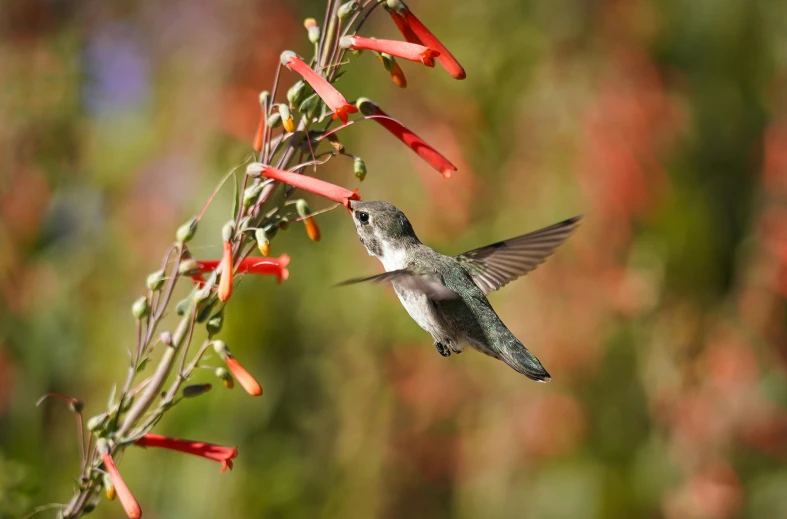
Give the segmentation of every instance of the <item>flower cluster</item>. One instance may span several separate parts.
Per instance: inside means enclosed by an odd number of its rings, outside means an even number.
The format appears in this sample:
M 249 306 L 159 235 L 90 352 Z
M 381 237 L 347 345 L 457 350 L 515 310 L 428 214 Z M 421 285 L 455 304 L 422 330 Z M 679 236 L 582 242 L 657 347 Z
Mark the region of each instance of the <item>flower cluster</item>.
M 210 373 L 230 390 L 237 382 L 250 396 L 262 396 L 262 386 L 217 336 L 221 331 L 225 313 L 240 278 L 250 274 L 275 277 L 278 283 L 288 279 L 290 256 L 271 257 L 271 239 L 294 223 L 302 221 L 306 236 L 315 243 L 322 238 L 315 214 L 305 199 L 293 199 L 294 190 L 301 190 L 349 208 L 351 201 L 361 199 L 357 189 L 349 189 L 305 174 L 308 170 L 341 155 L 352 160 L 354 176 L 361 182 L 368 176 L 364 159 L 348 152 L 336 134 L 354 123 L 372 120 L 390 132 L 445 178 L 450 178 L 457 167 L 417 135 L 365 97 L 349 101 L 334 85 L 349 53 L 373 52 L 400 88 L 407 83 L 397 58 L 434 68 L 437 62 L 458 80 L 466 77 L 463 69 L 447 49 L 401 1 L 352 0 L 341 5 L 331 0 L 322 28 L 312 17 L 304 21 L 307 37 L 315 52 L 309 59 L 289 50 L 282 52 L 272 89 L 259 94 L 260 120 L 251 143 L 255 156 L 236 188 L 237 197 L 230 217 L 221 229 L 221 253 L 218 259 L 197 258 L 189 245 L 220 184 L 200 213 L 177 229 L 175 242 L 165 256 L 160 269 L 147 277 L 147 293 L 131 305 L 137 328 L 137 345 L 132 351 L 130 371 L 117 396 L 113 394 L 108 410 L 87 420 L 88 440 L 83 446 L 85 462 L 80 481 L 85 481 L 61 515 L 69 519 L 86 513 L 96 505 L 102 486 L 108 499 L 118 498 L 128 518 L 141 518 L 142 509 L 115 464 L 124 451 L 136 447 L 162 448 L 204 457 L 221 463 L 222 470 L 231 469 L 238 449 L 200 442 L 164 437 L 151 432 L 166 411 L 185 399 L 198 398 L 212 390 L 212 383 L 190 380 L 198 373 Z M 358 34 L 366 19 L 381 5 L 390 15 L 406 41 L 376 39 Z M 180 323 L 174 329 L 156 333 L 177 285 L 183 279 L 193 286 L 188 296 L 175 305 Z M 188 355 L 198 327 L 202 327 L 208 336 L 194 355 Z M 278 89 L 286 69 L 298 75 L 287 91 Z M 203 357 L 211 348 L 223 365 L 209 367 Z M 155 358 L 159 364 L 148 374 L 146 365 Z

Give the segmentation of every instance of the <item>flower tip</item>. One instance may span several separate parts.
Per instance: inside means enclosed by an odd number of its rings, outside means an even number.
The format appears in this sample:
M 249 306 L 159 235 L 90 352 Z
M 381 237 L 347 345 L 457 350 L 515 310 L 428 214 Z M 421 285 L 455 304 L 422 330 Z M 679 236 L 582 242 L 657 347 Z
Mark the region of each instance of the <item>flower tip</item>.
M 454 167 L 454 169 L 446 167 L 441 171 L 443 178 L 443 180 L 447 180 L 452 178 L 453 174 L 453 172 L 457 170 Z
M 221 471 L 223 473 L 227 471 L 228 469 L 231 470 L 233 469 L 233 464 L 232 459 L 237 457 L 238 455 L 237 447 L 234 447 L 230 452 L 230 453 L 226 458 L 222 460 L 222 464 Z

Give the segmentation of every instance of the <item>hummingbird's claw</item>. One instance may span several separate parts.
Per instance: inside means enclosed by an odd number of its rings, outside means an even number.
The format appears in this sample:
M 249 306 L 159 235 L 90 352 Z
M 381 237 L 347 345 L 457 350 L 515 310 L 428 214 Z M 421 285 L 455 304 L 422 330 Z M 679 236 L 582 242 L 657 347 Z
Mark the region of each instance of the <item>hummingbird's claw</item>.
M 451 354 L 451 350 L 446 346 L 441 343 L 436 341 L 434 344 L 439 354 L 444 357 L 449 357 Z

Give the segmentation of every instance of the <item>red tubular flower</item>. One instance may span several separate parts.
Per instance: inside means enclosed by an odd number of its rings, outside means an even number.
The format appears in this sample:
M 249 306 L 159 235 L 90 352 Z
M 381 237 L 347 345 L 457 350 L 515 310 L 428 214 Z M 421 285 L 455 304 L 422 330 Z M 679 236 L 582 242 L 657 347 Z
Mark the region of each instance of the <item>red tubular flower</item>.
M 324 78 L 310 67 L 297 55 L 291 51 L 284 51 L 280 57 L 281 63 L 285 66 L 301 75 L 305 81 L 309 83 L 314 90 L 333 112 L 333 119 L 339 118 L 343 124 L 347 123 L 349 114 L 358 112 L 358 108 L 353 105 L 348 103 L 344 96 Z
M 290 263 L 290 258 L 287 254 L 283 254 L 278 258 L 246 258 L 242 260 L 237 264 L 236 272 L 261 275 L 276 275 L 278 283 L 289 278 L 289 272 L 286 266 Z M 194 279 L 217 268 L 220 262 L 220 260 L 200 260 L 196 262 L 200 267 L 200 271 L 192 277 Z M 225 261 L 226 257 L 221 261 Z
M 466 74 L 463 68 L 456 59 L 450 52 L 420 21 L 401 0 L 387 0 L 387 7 L 393 19 L 400 31 L 407 41 L 424 45 L 439 52 L 437 60 L 449 73 L 454 79 L 465 79 Z
M 449 179 L 457 168 L 446 158 L 429 145 L 423 140 L 396 120 L 391 118 L 375 104 L 367 99 L 362 99 L 359 99 L 359 105 L 365 115 L 370 116 L 378 123 L 389 131 L 421 157 L 431 166 L 443 175 L 443 179 Z
M 389 54 L 396 57 L 422 63 L 429 67 L 434 67 L 434 58 L 440 56 L 439 52 L 423 45 L 392 40 L 367 38 L 359 36 L 345 36 L 340 41 L 340 45 L 344 48 L 348 48 L 358 50 L 370 50 Z
M 263 164 L 260 173 L 264 176 L 316 194 L 339 203 L 349 208 L 349 200 L 361 200 L 357 192 L 329 183 L 313 177 L 271 167 Z
M 142 437 L 135 441 L 135 445 L 142 447 L 152 447 L 163 448 L 177 451 L 199 456 L 222 463 L 221 473 L 228 469 L 232 470 L 233 466 L 232 459 L 238 457 L 237 447 L 226 447 L 202 442 L 173 438 L 147 433 Z
M 217 294 L 220 301 L 225 302 L 229 299 L 232 293 L 233 283 L 233 259 L 232 246 L 231 242 L 227 241 L 224 244 L 224 254 L 221 262 L 222 268 Z
M 141 508 L 121 476 L 108 449 L 104 449 L 102 456 L 102 460 L 116 493 L 125 512 L 130 519 L 139 519 L 142 515 Z

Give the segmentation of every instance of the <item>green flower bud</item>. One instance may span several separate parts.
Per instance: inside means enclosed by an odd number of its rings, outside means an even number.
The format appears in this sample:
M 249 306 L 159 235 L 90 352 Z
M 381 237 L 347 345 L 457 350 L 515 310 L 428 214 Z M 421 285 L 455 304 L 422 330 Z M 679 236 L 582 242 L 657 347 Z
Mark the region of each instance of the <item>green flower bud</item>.
M 340 20 L 344 20 L 348 18 L 355 13 L 360 9 L 360 4 L 356 0 L 352 0 L 340 6 L 338 10 L 337 15 Z
M 187 222 L 179 227 L 176 233 L 176 237 L 177 241 L 181 243 L 185 243 L 191 240 L 196 232 L 197 228 L 198 221 L 196 218 L 192 218 Z
M 225 243 L 231 241 L 235 230 L 235 224 L 234 220 L 229 220 L 222 228 L 222 238 Z
M 96 431 L 100 429 L 103 429 L 109 417 L 107 413 L 103 413 L 92 417 L 87 421 L 87 429 L 90 431 Z
M 303 101 L 311 92 L 310 86 L 302 80 L 299 80 L 288 90 L 286 96 L 288 101 L 291 106 L 295 107 L 300 105 Z
M 262 172 L 264 171 L 265 167 L 264 165 L 258 162 L 253 162 L 248 165 L 246 169 L 246 175 L 253 177 L 257 177 L 261 176 Z
M 180 275 L 189 276 L 195 275 L 200 272 L 201 268 L 199 264 L 195 260 L 191 259 L 186 259 L 181 262 L 178 267 L 178 271 Z
M 267 120 L 267 124 L 269 128 L 276 128 L 282 125 L 282 120 L 281 116 L 277 111 L 269 116 Z
M 307 29 L 310 42 L 315 44 L 319 43 L 320 37 L 320 29 L 315 19 L 313 18 L 308 18 L 304 20 L 304 27 Z
M 171 332 L 167 331 L 165 331 L 160 334 L 159 341 L 165 345 L 168 346 L 172 346 L 173 342 L 173 338 Z
M 367 175 L 367 171 L 365 163 L 360 157 L 355 157 L 353 167 L 354 165 L 354 172 L 356 177 L 362 182 L 364 181 Z
M 223 326 L 223 312 L 220 312 L 209 319 L 206 326 L 209 336 L 217 335 L 221 330 Z
M 296 203 L 296 210 L 299 217 L 304 218 L 311 213 L 308 203 L 303 199 L 299 199 Z
M 148 288 L 154 292 L 159 290 L 163 287 L 165 280 L 165 273 L 163 270 L 159 270 L 148 275 L 146 282 Z
M 263 188 L 262 183 L 257 183 L 246 188 L 244 191 L 242 202 L 244 208 L 247 208 L 254 204 L 259 196 Z
M 322 103 L 320 98 L 315 92 L 306 98 L 298 107 L 299 112 L 305 115 L 309 120 L 315 117 L 319 108 Z
M 220 379 L 222 383 L 226 388 L 231 389 L 234 387 L 234 379 L 228 370 L 220 367 L 215 370 L 216 377 Z
M 263 109 L 267 106 L 266 105 L 270 103 L 270 93 L 267 91 L 262 91 L 259 95 L 259 103 L 261 108 Z
M 139 321 L 149 315 L 150 309 L 148 301 L 146 297 L 141 297 L 133 303 L 132 308 L 132 313 Z
M 229 356 L 231 356 L 231 352 L 224 341 L 217 340 L 212 341 L 212 346 L 217 355 L 219 355 L 222 359 L 226 359 Z

